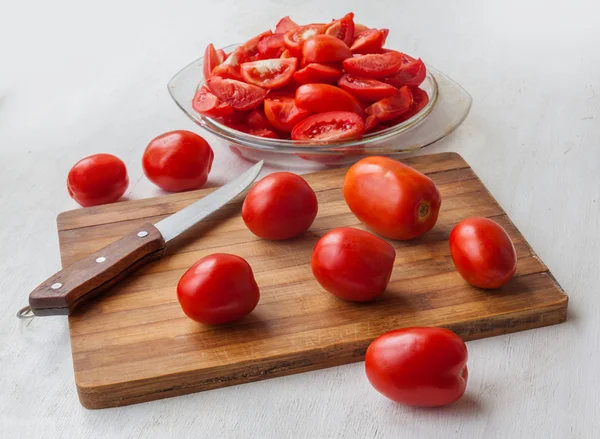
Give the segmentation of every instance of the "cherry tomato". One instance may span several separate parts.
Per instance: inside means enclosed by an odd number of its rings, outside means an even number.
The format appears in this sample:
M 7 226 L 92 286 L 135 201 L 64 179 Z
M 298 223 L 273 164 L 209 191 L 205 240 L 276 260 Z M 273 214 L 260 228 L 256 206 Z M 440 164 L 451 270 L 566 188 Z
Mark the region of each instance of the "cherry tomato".
M 240 319 L 252 312 L 258 303 L 260 296 L 259 289 L 250 266 L 244 259 L 238 256 L 229 254 L 212 254 L 201 259 L 186 271 L 179 281 L 177 288 L 177 297 L 184 313 L 190 318 L 200 323 L 212 325 L 227 323 Z
M 360 138 L 364 132 L 364 123 L 362 118 L 354 112 L 340 111 L 334 111 L 317 114 L 309 117 L 300 122 L 293 128 L 291 136 L 292 140 L 307 140 L 328 141 Z
M 273 128 L 267 119 L 262 109 L 255 109 L 250 112 L 246 115 L 245 122 L 250 128 L 255 129 L 271 129 Z
M 145 149 L 142 162 L 145 175 L 156 185 L 166 191 L 176 192 L 200 188 L 205 184 L 212 166 L 214 155 L 210 146 L 203 138 L 196 134 L 185 130 L 166 132 L 152 140 Z
M 402 53 L 402 63 L 400 68 L 393 76 L 383 79 L 383 81 L 398 88 L 405 85 L 410 86 L 418 86 L 425 80 L 426 74 L 426 67 L 421 59 L 415 59 Z
M 325 290 L 338 297 L 346 300 L 360 302 L 370 301 L 382 295 L 386 289 L 391 275 L 396 255 L 394 248 L 384 240 L 368 232 L 348 227 L 333 229 L 323 236 L 316 244 L 313 253 L 311 263 L 313 273 L 316 279 Z
M 407 165 L 386 157 L 372 156 L 363 159 L 353 165 L 348 171 L 345 177 L 343 189 L 346 202 L 357 218 L 377 233 L 390 239 L 405 240 L 417 237 L 430 230 L 436 223 L 441 203 L 441 196 L 433 181 L 428 177 Z
M 353 95 L 359 99 L 369 102 L 377 101 L 387 97 L 393 96 L 396 92 L 396 88 L 390 85 L 375 79 L 355 77 L 347 74 L 341 77 L 338 81 L 339 87 Z
M 301 86 L 296 90 L 295 99 L 296 105 L 300 108 L 305 109 L 314 113 L 318 113 L 336 111 L 351 111 L 361 115 L 363 111 L 361 103 L 353 96 L 347 92 L 337 87 L 327 84 L 306 84 Z
M 216 118 L 223 118 L 229 116 L 233 113 L 233 108 L 229 105 L 221 101 L 213 94 L 210 91 L 206 85 L 203 85 L 196 94 L 192 102 L 192 106 L 195 111 L 205 116 Z
M 383 78 L 391 76 L 399 70 L 402 64 L 402 55 L 397 52 L 390 52 L 381 54 L 371 54 L 350 58 L 343 61 L 343 66 L 347 73 L 358 77 L 377 78 Z
M 254 185 L 248 194 L 242 206 L 242 218 L 249 230 L 258 237 L 271 240 L 283 240 L 293 238 L 305 232 L 312 224 L 317 214 L 318 208 L 318 202 L 314 191 L 302 177 L 288 172 L 277 172 L 264 178 Z
M 342 61 L 347 58 L 352 57 L 352 54 L 348 46 L 342 40 L 330 35 L 317 35 L 307 39 L 304 43 L 302 47 L 303 62 L 306 64 L 313 63 L 326 63 Z
M 231 79 L 224 79 L 215 75 L 205 82 L 211 92 L 220 100 L 231 106 L 235 110 L 242 111 L 254 109 L 260 105 L 263 101 L 268 92 L 262 88 L 254 85 Z
M 223 61 L 220 59 L 219 55 L 212 44 L 209 44 L 206 49 L 203 60 L 203 72 L 205 80 L 209 78 L 212 74 L 213 69 Z
M 129 181 L 125 164 L 118 158 L 110 154 L 96 154 L 79 160 L 71 169 L 68 175 L 67 182 L 68 193 L 76 202 L 85 207 L 115 202 L 121 198 L 127 189 Z
M 290 30 L 291 30 L 299 26 L 299 25 L 292 20 L 291 20 L 289 16 L 285 16 L 277 23 L 275 33 L 278 34 L 284 34 Z
M 335 83 L 342 74 L 342 70 L 338 68 L 328 65 L 316 63 L 310 63 L 301 69 L 296 71 L 294 78 L 299 84 L 320 83 Z
M 517 255 L 513 244 L 507 232 L 499 225 L 490 219 L 479 217 L 473 217 L 464 220 L 457 224 L 452 231 L 449 239 L 451 255 L 456 269 L 467 282 L 476 287 L 490 289 L 499 288 L 504 285 L 514 276 L 517 266 Z
M 297 58 L 282 59 L 276 58 L 245 63 L 241 65 L 241 72 L 243 77 L 246 82 L 263 88 L 271 89 L 283 87 L 292 79 L 297 67 Z
M 467 360 L 468 356 L 467 347 L 461 338 L 450 330 L 432 327 L 415 327 L 398 329 L 384 334 L 373 341 L 367 350 L 365 360 L 365 369 L 368 380 L 377 391 L 392 400 L 405 405 L 423 407 L 436 407 L 450 404 L 461 398 L 465 391 L 468 378 Z
M 413 102 L 409 110 L 398 118 L 391 121 L 389 123 L 390 126 L 403 122 L 411 118 L 420 112 L 429 102 L 429 98 L 426 92 L 421 89 L 417 87 L 410 87 L 411 92 L 413 97 Z
M 395 92 L 393 96 L 381 99 L 365 109 L 366 114 L 375 116 L 380 121 L 386 121 L 394 119 L 409 111 L 413 103 L 413 95 L 408 86 L 403 86 Z
M 348 46 L 352 44 L 354 40 L 355 25 L 353 19 L 355 15 L 351 12 L 340 19 L 334 21 L 328 25 L 324 34 L 333 36 L 341 40 Z
M 285 49 L 285 46 L 282 34 L 276 34 L 271 35 L 263 37 L 259 42 L 257 46 L 258 51 L 262 59 L 269 59 L 276 58 L 280 57 Z
M 290 30 L 284 34 L 284 40 L 285 44 L 289 50 L 293 53 L 300 53 L 302 45 L 306 40 L 316 35 L 323 34 L 325 30 L 326 25 L 322 24 L 311 24 L 297 27 Z
M 281 131 L 290 133 L 295 125 L 312 114 L 308 111 L 297 107 L 293 95 L 282 93 L 273 93 L 265 98 L 264 105 L 265 116 L 272 126 Z
M 350 48 L 353 54 L 364 54 L 379 53 L 385 43 L 389 30 L 387 29 L 378 30 L 374 29 L 368 29 L 355 35 L 354 41 Z

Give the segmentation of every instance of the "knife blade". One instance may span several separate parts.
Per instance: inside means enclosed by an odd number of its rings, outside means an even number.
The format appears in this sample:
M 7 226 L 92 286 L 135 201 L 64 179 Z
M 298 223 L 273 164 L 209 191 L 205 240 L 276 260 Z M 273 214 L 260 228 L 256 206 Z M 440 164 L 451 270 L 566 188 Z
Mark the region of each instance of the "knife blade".
M 258 177 L 264 162 L 260 161 L 231 182 L 217 189 L 210 194 L 168 217 L 153 225 L 149 223 L 143 225 L 124 237 L 85 258 L 80 260 L 58 272 L 42 283 L 29 294 L 29 305 L 18 312 L 18 317 L 38 316 L 67 315 L 84 303 L 96 297 L 133 271 L 153 260 L 160 258 L 164 253 L 169 242 L 189 229 L 212 213 L 218 210 L 246 189 Z

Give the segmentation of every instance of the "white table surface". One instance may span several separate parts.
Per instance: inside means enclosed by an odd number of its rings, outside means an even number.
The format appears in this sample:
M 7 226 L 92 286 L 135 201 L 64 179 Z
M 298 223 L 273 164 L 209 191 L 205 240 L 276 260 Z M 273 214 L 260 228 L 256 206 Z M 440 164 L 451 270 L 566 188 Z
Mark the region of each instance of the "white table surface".
M 0 11 L 0 279 L 0 437 L 257 438 L 315 437 L 396 438 L 590 438 L 599 436 L 600 379 L 600 247 L 600 55 L 599 4 L 596 0 L 538 1 L 316 1 L 124 1 L 86 2 L 63 0 L 5 2 Z M 110 152 L 127 162 L 131 181 L 128 197 L 135 200 L 160 193 L 143 176 L 140 160 L 145 145 L 154 136 L 172 129 L 198 130 L 169 99 L 165 84 L 176 71 L 201 55 L 208 41 L 218 46 L 241 41 L 275 24 L 278 18 L 289 13 L 299 22 L 325 21 L 351 10 L 367 25 L 391 28 L 388 45 L 418 55 L 452 77 L 470 92 L 475 100 L 470 116 L 454 134 L 423 152 L 457 151 L 464 156 L 571 297 L 566 324 L 468 343 L 470 376 L 466 394 L 458 403 L 442 409 L 422 410 L 397 406 L 376 393 L 366 380 L 361 363 L 116 409 L 92 411 L 80 407 L 74 384 L 66 318 L 38 318 L 25 323 L 13 317 L 37 284 L 60 268 L 55 218 L 59 212 L 77 207 L 65 190 L 66 173 L 77 160 L 92 153 Z M 215 165 L 209 183 L 218 186 L 249 165 L 215 144 Z

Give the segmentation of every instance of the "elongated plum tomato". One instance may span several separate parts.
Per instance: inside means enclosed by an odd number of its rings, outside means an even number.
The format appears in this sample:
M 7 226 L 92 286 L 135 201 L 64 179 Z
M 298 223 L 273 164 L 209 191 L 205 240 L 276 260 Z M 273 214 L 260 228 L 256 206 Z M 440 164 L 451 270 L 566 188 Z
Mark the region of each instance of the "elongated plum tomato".
M 201 188 L 206 182 L 213 163 L 214 155 L 211 147 L 203 138 L 196 134 L 185 130 L 179 130 L 165 133 L 155 138 L 149 143 L 144 152 L 142 162 L 144 172 L 150 181 L 165 191 L 176 192 Z
M 311 265 L 314 276 L 321 286 L 330 293 L 345 300 L 361 302 L 370 301 L 382 295 L 386 290 L 392 271 L 396 255 L 394 248 L 384 240 L 368 232 L 352 228 L 344 227 L 332 230 L 323 236 L 316 244 L 312 256 Z
M 195 111 L 205 116 L 216 118 L 224 118 L 232 115 L 233 111 L 232 107 L 218 99 L 215 95 L 211 93 L 207 86 L 203 85 L 198 91 L 194 97 L 192 102 L 192 106 Z
M 381 99 L 365 109 L 366 114 L 375 116 L 380 121 L 386 121 L 395 119 L 410 110 L 413 104 L 413 96 L 409 87 L 403 86 L 395 92 L 392 96 Z
M 250 231 L 258 237 L 271 240 L 283 240 L 293 238 L 305 232 L 312 224 L 317 214 L 318 208 L 318 202 L 314 191 L 303 178 L 295 174 L 286 172 L 277 172 L 262 179 L 250 190 L 242 206 L 242 219 Z
M 353 56 L 348 46 L 341 40 L 335 37 L 328 35 L 316 35 L 306 40 L 302 46 L 303 62 L 305 65 L 311 63 L 332 63 L 341 61 Z
M 357 218 L 378 234 L 391 239 L 406 240 L 415 238 L 430 230 L 436 223 L 441 203 L 441 196 L 433 181 L 428 177 L 407 165 L 386 157 L 372 156 L 363 159 L 353 165 L 348 171 L 345 177 L 343 189 L 346 202 Z
M 258 107 L 263 101 L 268 92 L 260 87 L 240 81 L 213 76 L 205 82 L 210 91 L 220 100 L 231 106 L 234 110 L 241 111 L 251 110 Z
M 125 164 L 120 159 L 113 155 L 109 154 L 96 154 L 80 160 L 72 167 L 68 175 L 67 182 L 68 193 L 76 202 L 85 207 L 115 202 L 121 198 L 127 189 L 129 181 Z
M 259 288 L 256 282 L 250 265 L 241 257 L 229 254 L 212 254 L 201 259 L 186 271 L 179 281 L 177 288 L 177 297 L 184 313 L 190 318 L 200 323 L 212 325 L 227 323 L 240 319 L 252 312 L 258 303 L 260 296 Z
M 466 388 L 468 377 L 467 361 L 468 357 L 467 347 L 460 337 L 451 331 L 443 328 L 429 327 L 413 327 L 398 329 L 384 334 L 373 341 L 367 350 L 365 358 L 365 372 L 370 383 L 379 392 L 393 401 L 410 406 L 425 407 L 436 407 L 451 404 L 462 397 Z
M 265 116 L 272 126 L 278 130 L 289 133 L 297 124 L 311 115 L 310 111 L 296 107 L 294 96 L 290 94 L 279 92 L 269 94 L 265 99 L 264 106 Z
M 499 225 L 490 219 L 479 217 L 474 217 L 463 220 L 457 224 L 451 232 L 449 241 L 451 254 L 456 269 L 465 280 L 472 285 L 481 288 L 492 289 L 499 288 L 504 285 L 514 276 L 517 266 L 517 255 L 513 244 L 507 232 Z
M 299 123 L 292 129 L 291 138 L 294 140 L 305 140 L 328 141 L 351 139 L 356 139 L 361 137 L 364 132 L 364 123 L 362 118 L 354 112 L 338 111 L 333 111 L 310 116 Z
M 273 89 L 282 87 L 289 83 L 295 73 L 297 66 L 297 58 L 281 59 L 277 58 L 273 59 L 262 60 L 245 63 L 241 65 L 241 74 L 246 82 L 267 89 Z
M 353 96 L 344 90 L 332 85 L 326 84 L 306 84 L 301 86 L 296 90 L 295 99 L 296 105 L 300 108 L 305 109 L 314 113 L 319 113 L 335 111 L 350 111 L 362 115 L 363 111 L 361 103 Z
M 369 102 L 377 101 L 387 97 L 393 96 L 396 92 L 396 88 L 390 85 L 375 79 L 354 77 L 346 74 L 341 77 L 338 81 L 339 87 L 361 100 Z
M 340 19 L 334 21 L 328 25 L 324 34 L 333 36 L 343 41 L 348 46 L 350 46 L 354 40 L 355 25 L 353 19 L 355 15 L 351 12 Z
M 300 26 L 290 30 L 284 34 L 284 41 L 287 48 L 293 53 L 298 54 L 301 52 L 302 44 L 308 39 L 316 35 L 323 34 L 327 25 L 321 24 L 310 24 L 308 25 Z
M 390 52 L 379 54 L 371 54 L 350 58 L 343 61 L 343 66 L 347 73 L 358 77 L 377 78 L 386 78 L 396 73 L 400 68 L 402 64 L 402 54 L 398 52 Z

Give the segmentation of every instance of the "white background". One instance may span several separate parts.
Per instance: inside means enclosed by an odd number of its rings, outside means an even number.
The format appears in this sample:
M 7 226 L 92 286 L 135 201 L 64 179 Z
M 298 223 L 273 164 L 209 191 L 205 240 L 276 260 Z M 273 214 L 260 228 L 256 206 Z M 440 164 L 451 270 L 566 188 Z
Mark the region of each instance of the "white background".
M 600 366 L 600 247 L 600 38 L 598 1 L 446 1 L 267 1 L 82 1 L 0 0 L 0 353 L 0 437 L 39 437 L 284 438 L 288 437 L 425 438 L 598 438 Z M 127 162 L 131 181 L 128 197 L 136 199 L 160 193 L 142 176 L 140 158 L 147 141 L 166 130 L 197 129 L 170 100 L 165 85 L 175 72 L 201 55 L 208 41 L 220 46 L 244 40 L 274 25 L 281 16 L 289 14 L 298 22 L 325 21 L 353 10 L 359 23 L 391 28 L 387 45 L 419 56 L 463 85 L 475 98 L 471 114 L 457 132 L 423 152 L 456 151 L 464 156 L 570 295 L 569 316 L 566 324 L 468 343 L 470 379 L 465 397 L 453 406 L 431 411 L 399 407 L 377 394 L 366 381 L 361 363 L 117 409 L 90 411 L 79 406 L 73 378 L 66 318 L 40 318 L 24 323 L 14 318 L 15 311 L 27 302 L 28 293 L 44 279 L 60 268 L 55 221 L 57 213 L 77 207 L 67 194 L 64 183 L 69 168 L 81 157 L 102 151 L 116 154 Z M 248 166 L 209 138 L 215 148 L 216 160 L 209 184 L 222 184 Z

